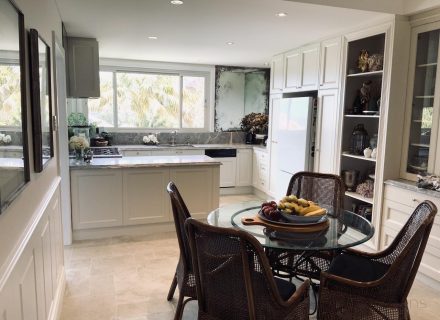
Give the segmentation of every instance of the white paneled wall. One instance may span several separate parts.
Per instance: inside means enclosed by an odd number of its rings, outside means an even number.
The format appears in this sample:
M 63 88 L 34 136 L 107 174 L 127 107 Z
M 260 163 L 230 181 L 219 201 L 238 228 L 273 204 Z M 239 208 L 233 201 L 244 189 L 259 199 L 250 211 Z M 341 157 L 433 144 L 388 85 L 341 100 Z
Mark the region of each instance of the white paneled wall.
M 0 320 L 50 320 L 58 318 L 65 284 L 64 269 L 64 253 L 62 235 L 59 187 L 55 187 L 52 191 L 40 218 L 29 230 L 15 258 L 7 270 L 6 275 L 1 275 L 0 290 Z

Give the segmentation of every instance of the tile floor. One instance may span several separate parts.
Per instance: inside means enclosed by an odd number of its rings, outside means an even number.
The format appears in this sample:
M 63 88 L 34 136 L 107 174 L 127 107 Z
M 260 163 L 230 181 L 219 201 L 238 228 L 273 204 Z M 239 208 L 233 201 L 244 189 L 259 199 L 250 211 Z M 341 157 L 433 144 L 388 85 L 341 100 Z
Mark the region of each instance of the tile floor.
M 138 237 L 119 237 L 101 240 L 76 242 L 72 246 L 66 247 L 65 254 L 66 277 L 67 282 L 61 320 L 164 320 L 173 319 L 176 303 L 176 299 L 168 303 L 166 299 L 178 259 L 179 251 L 176 237 L 174 233 L 165 233 L 157 235 Z M 416 281 L 410 294 L 409 301 L 412 319 L 428 320 L 437 319 L 440 312 L 438 300 L 439 293 L 421 283 Z M 254 195 L 237 196 L 221 196 L 221 205 L 241 201 L 257 199 Z M 190 302 L 185 309 L 184 320 L 197 319 L 197 302 Z

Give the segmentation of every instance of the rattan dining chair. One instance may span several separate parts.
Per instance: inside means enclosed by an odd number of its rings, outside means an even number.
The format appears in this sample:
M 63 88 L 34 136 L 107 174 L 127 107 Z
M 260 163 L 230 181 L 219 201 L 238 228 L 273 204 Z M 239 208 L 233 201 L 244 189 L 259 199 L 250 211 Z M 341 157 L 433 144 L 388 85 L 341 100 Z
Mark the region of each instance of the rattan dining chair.
M 345 189 L 342 179 L 338 175 L 309 172 L 298 172 L 292 176 L 287 189 L 286 195 L 294 195 L 298 198 L 301 198 L 312 201 L 327 209 L 329 214 L 337 217 L 342 206 Z M 268 254 L 271 260 L 271 264 L 275 272 L 288 270 L 295 266 L 296 275 L 303 276 L 319 280 L 321 271 L 328 270 L 333 256 L 331 252 L 315 252 L 312 256 L 305 259 L 301 252 L 285 252 L 278 250 L 269 250 Z
M 169 182 L 167 189 L 170 197 L 175 226 L 180 252 L 179 261 L 176 270 L 167 298 L 168 302 L 172 299 L 177 285 L 179 289 L 179 294 L 178 303 L 176 308 L 175 319 L 181 319 L 184 307 L 189 300 L 197 299 L 195 279 L 192 266 L 192 262 L 190 254 L 190 249 L 184 227 L 185 221 L 192 217 L 176 186 L 173 182 Z M 185 301 L 184 297 L 189 297 Z
M 199 312 L 198 319 L 208 320 L 271 319 L 291 319 L 304 320 L 309 318 L 309 298 L 308 294 L 309 280 L 306 280 L 296 291 L 294 285 L 287 281 L 273 277 L 267 258 L 260 243 L 253 237 L 244 231 L 231 228 L 222 228 L 208 225 L 193 219 L 188 219 L 185 224 L 191 249 L 198 297 Z
M 407 222 L 390 245 L 383 251 L 376 253 L 369 253 L 352 250 L 348 250 L 334 259 L 328 271 L 321 274 L 320 297 L 318 311 L 318 319 L 323 320 L 350 319 L 367 319 L 371 320 L 382 319 L 410 319 L 407 298 L 420 264 L 437 211 L 435 205 L 428 200 L 419 204 Z

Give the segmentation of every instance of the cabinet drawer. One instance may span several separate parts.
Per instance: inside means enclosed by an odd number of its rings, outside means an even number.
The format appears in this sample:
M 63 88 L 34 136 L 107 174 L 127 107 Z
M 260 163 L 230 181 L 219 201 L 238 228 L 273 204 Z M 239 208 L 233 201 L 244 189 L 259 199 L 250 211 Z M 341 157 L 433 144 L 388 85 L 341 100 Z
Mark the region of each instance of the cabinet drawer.
M 386 185 L 384 194 L 384 198 L 393 201 L 397 202 L 409 207 L 414 208 L 422 201 L 426 199 L 422 195 L 411 191 L 396 187 L 392 186 Z

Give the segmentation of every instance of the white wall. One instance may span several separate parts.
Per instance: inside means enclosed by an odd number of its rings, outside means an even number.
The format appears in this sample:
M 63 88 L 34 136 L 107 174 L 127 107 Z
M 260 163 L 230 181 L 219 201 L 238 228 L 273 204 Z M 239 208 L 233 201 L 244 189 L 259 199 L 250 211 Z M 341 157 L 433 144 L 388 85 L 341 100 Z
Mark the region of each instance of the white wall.
M 32 222 L 37 209 L 49 188 L 58 175 L 57 163 L 57 158 L 52 159 L 49 164 L 42 173 L 38 174 L 34 173 L 33 167 L 32 148 L 30 91 L 29 74 L 27 74 L 27 99 L 28 133 L 31 175 L 31 180 L 25 188 L 6 211 L 0 215 L 0 277 L 5 263 L 9 263 L 9 258 L 13 255 L 18 246 L 27 227 Z M 37 29 L 39 33 L 46 41 L 50 46 L 52 42 L 51 33 L 53 29 L 61 40 L 61 19 L 55 5 L 54 0 L 15 0 L 17 5 L 23 13 L 25 18 L 25 29 L 33 28 Z M 30 57 L 26 51 L 26 66 L 29 65 L 28 57 Z M 25 42 L 27 48 L 28 41 Z

